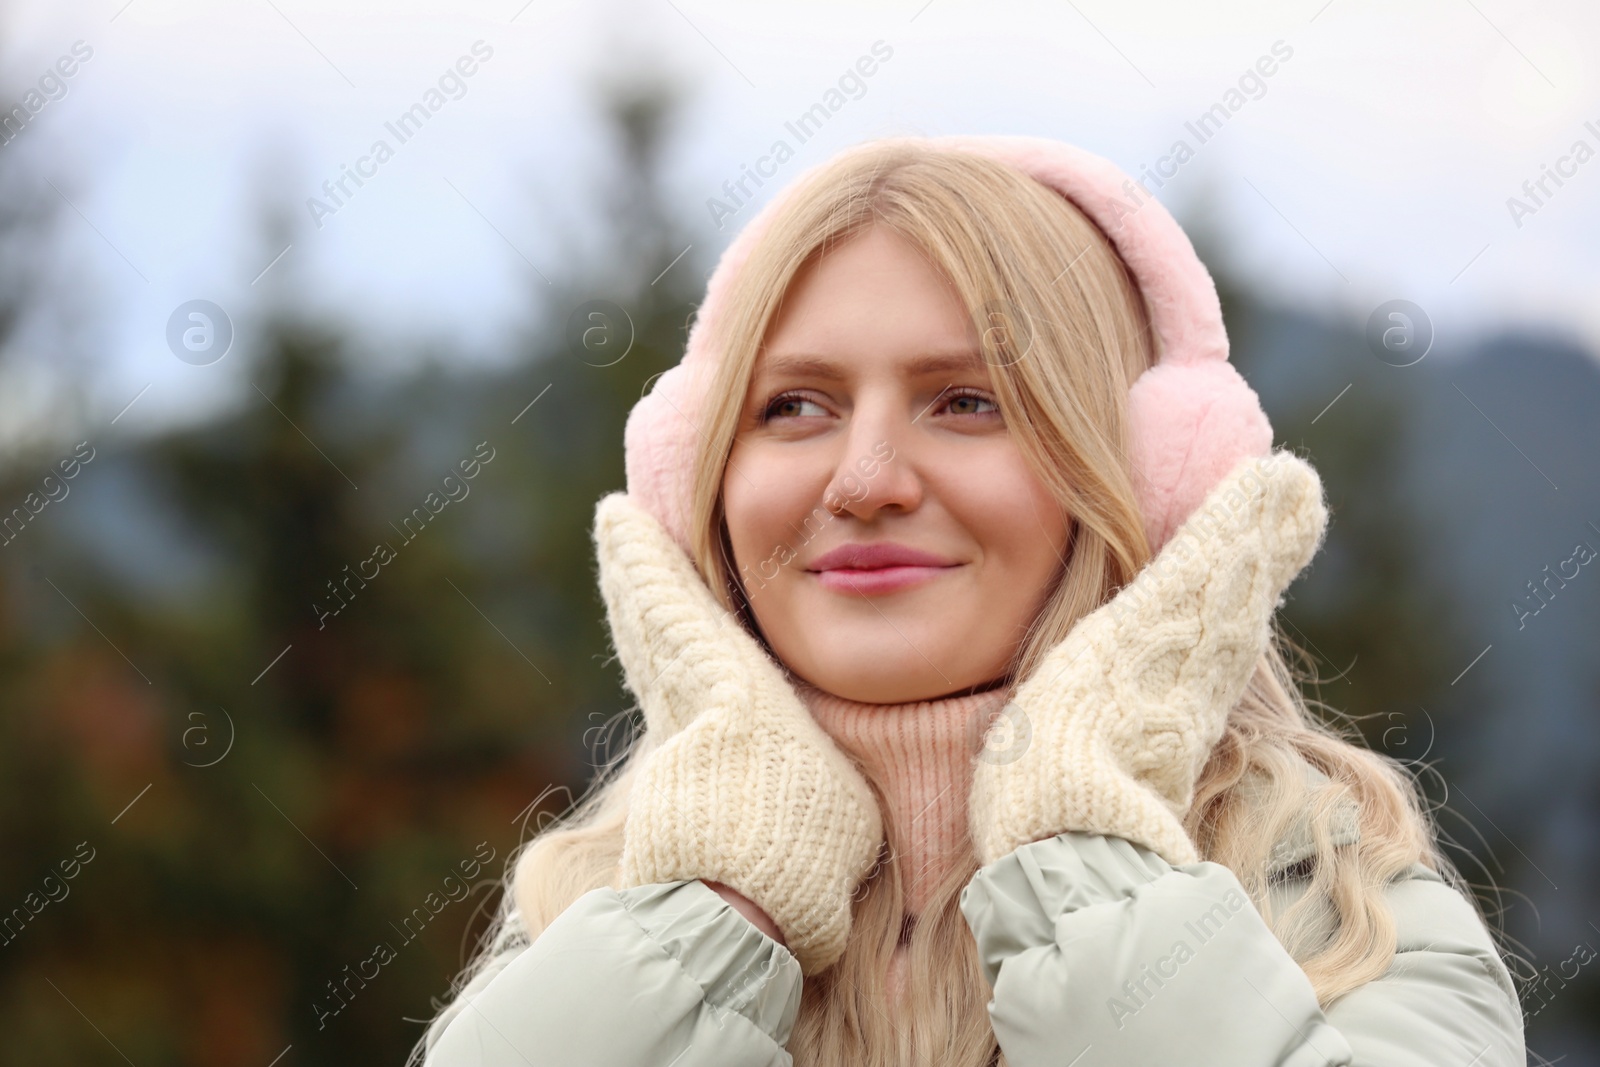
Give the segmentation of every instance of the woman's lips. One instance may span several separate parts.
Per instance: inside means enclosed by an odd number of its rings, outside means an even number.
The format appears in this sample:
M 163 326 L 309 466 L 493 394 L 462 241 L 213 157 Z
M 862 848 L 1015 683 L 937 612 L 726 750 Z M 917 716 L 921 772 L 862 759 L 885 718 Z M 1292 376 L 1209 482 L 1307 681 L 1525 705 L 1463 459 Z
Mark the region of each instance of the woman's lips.
M 875 595 L 893 592 L 924 583 L 955 568 L 951 566 L 896 565 L 887 567 L 868 569 L 838 568 L 814 572 L 820 584 L 831 591 L 864 595 Z
M 846 543 L 824 553 L 810 564 L 807 572 L 815 574 L 825 590 L 858 595 L 875 595 L 895 592 L 930 581 L 944 572 L 962 565 L 960 561 L 925 549 L 890 541 Z

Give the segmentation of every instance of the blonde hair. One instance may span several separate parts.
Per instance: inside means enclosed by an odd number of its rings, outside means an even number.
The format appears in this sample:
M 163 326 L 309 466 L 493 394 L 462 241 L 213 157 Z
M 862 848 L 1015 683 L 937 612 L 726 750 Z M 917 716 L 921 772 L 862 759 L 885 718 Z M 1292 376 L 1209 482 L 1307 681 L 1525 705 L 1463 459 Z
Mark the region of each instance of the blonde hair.
M 914 141 L 885 139 L 823 167 L 787 200 L 732 283 L 715 340 L 723 354 L 702 419 L 692 507 L 692 557 L 709 587 L 755 633 L 731 557 L 720 497 L 724 469 L 761 343 L 796 275 L 813 259 L 872 225 L 886 226 L 922 253 L 949 281 L 974 316 L 1000 405 L 1015 443 L 1074 522 L 1071 542 L 1049 599 L 1012 659 L 1011 682 L 1025 679 L 1075 622 L 1114 595 L 1150 558 L 1127 458 L 1126 399 L 1132 381 L 1158 357 L 1141 296 L 1109 241 L 1071 202 L 1009 165 L 972 154 L 933 150 Z M 1233 870 L 1280 941 L 1306 972 L 1323 1006 L 1386 972 L 1395 951 L 1395 928 L 1382 894 L 1389 881 L 1419 861 L 1460 886 L 1459 876 L 1439 851 L 1431 818 L 1413 779 L 1395 761 L 1352 743 L 1312 712 L 1279 642 L 1264 655 L 1200 776 L 1185 826 L 1204 856 Z M 890 1004 L 885 974 L 901 931 L 905 875 L 889 850 L 856 894 L 849 944 L 836 966 L 806 979 L 789 1050 L 796 1065 L 936 1063 L 974 1067 L 1003 1062 L 985 1009 L 989 994 L 958 897 L 979 866 L 971 847 L 932 893 L 910 941 L 905 1006 Z M 434 1020 L 417 1051 L 430 1046 L 466 999 L 579 896 L 616 879 L 631 775 L 657 741 L 649 733 L 629 738 L 572 810 L 526 842 L 511 868 L 507 894 L 482 950 L 457 981 L 455 1001 Z M 1270 848 L 1304 811 L 1316 846 L 1307 893 L 1287 910 L 1273 908 Z M 1335 806 L 1347 795 L 1358 804 L 1360 839 L 1355 845 L 1334 845 Z M 889 806 L 881 803 L 887 840 L 899 840 Z M 1307 764 L 1324 773 L 1327 782 L 1313 786 Z

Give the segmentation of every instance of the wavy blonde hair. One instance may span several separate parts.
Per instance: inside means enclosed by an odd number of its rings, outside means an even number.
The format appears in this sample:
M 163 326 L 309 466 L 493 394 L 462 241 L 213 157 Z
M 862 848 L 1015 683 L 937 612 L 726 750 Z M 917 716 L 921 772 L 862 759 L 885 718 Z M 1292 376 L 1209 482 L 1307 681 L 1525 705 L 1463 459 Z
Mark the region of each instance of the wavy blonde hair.
M 1001 408 L 1018 447 L 1073 520 L 1072 541 L 1050 598 L 1014 655 L 1008 681 L 1025 680 L 1074 623 L 1115 594 L 1150 558 L 1127 458 L 1127 394 L 1133 380 L 1158 358 L 1142 297 L 1108 239 L 1074 204 L 1017 169 L 987 158 L 890 138 L 822 167 L 781 207 L 731 286 L 716 341 L 724 355 L 703 416 L 694 485 L 691 555 L 707 584 L 758 638 L 732 560 L 720 495 L 724 471 L 761 343 L 797 273 L 817 256 L 873 225 L 887 226 L 927 257 L 974 313 Z M 1324 1006 L 1387 971 L 1395 951 L 1395 928 L 1382 894 L 1390 880 L 1419 862 L 1460 886 L 1460 878 L 1438 849 L 1431 815 L 1412 777 L 1396 762 L 1351 742 L 1313 713 L 1290 666 L 1289 647 L 1277 641 L 1262 658 L 1200 777 L 1185 825 L 1203 856 L 1233 870 L 1280 941 L 1305 971 Z M 979 864 L 970 847 L 933 892 L 910 941 L 906 1003 L 891 1006 L 885 974 L 901 932 L 906 874 L 889 849 L 855 896 L 850 941 L 837 965 L 806 979 L 789 1051 L 797 1065 L 1004 1064 L 985 1009 L 989 994 L 958 899 Z M 631 776 L 657 739 L 630 735 L 573 808 L 524 844 L 512 865 L 498 917 L 416 1051 L 425 1052 L 468 998 L 578 897 L 617 878 Z M 1275 907 L 1269 850 L 1302 812 L 1309 813 L 1315 860 L 1300 866 L 1308 890 L 1289 908 Z M 1334 810 L 1345 796 L 1358 805 L 1360 837 L 1355 845 L 1334 845 Z M 887 841 L 899 840 L 889 806 L 882 804 Z M 1315 786 L 1308 764 L 1328 777 Z

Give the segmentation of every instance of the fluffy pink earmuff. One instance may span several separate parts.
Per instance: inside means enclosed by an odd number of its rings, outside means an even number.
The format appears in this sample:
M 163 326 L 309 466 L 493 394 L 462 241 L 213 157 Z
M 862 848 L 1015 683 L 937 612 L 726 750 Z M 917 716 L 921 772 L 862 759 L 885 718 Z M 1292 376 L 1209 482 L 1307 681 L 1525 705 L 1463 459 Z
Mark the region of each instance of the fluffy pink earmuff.
M 1268 454 L 1273 432 L 1257 396 L 1228 361 L 1229 347 L 1215 285 L 1188 238 L 1167 210 L 1110 161 L 1062 141 L 1022 136 L 947 136 L 928 138 L 895 138 L 942 150 L 975 153 L 1010 164 L 1071 200 L 1111 241 L 1142 292 L 1157 340 L 1159 361 L 1138 378 L 1129 393 L 1132 467 L 1135 487 L 1152 552 L 1157 551 L 1217 482 L 1243 458 Z M 774 197 L 743 229 L 725 251 L 712 274 L 680 363 L 659 377 L 631 411 L 625 430 L 627 492 L 664 525 L 686 552 L 697 431 L 711 374 L 723 354 L 710 341 L 730 284 L 788 194 L 809 180 L 815 166 Z

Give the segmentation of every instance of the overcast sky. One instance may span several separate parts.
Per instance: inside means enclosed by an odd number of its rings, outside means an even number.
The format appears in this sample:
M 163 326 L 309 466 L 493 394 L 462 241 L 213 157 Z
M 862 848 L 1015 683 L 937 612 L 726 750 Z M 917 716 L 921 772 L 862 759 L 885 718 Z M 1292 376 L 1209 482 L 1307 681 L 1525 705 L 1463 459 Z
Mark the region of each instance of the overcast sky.
M 1265 294 L 1295 298 L 1358 321 L 1389 298 L 1412 299 L 1430 314 L 1442 343 L 1502 324 L 1539 324 L 1575 335 L 1600 351 L 1600 157 L 1600 94 L 1595 83 L 1600 11 L 1574 0 L 1442 0 L 1407 6 L 1340 0 L 1299 3 L 930 3 L 762 5 L 675 0 L 606 3 L 253 0 L 27 1 L 8 10 L 6 108 L 44 80 L 54 94 L 3 151 L 25 154 L 70 203 L 62 220 L 68 276 L 94 295 L 93 406 L 108 419 L 139 393 L 120 430 L 138 429 L 207 410 L 249 389 L 232 360 L 201 368 L 175 359 L 164 338 L 173 309 L 198 297 L 240 314 L 277 274 L 307 282 L 316 303 L 360 320 L 375 365 L 401 364 L 400 343 L 434 335 L 488 360 L 530 312 L 529 287 L 572 273 L 570 242 L 593 230 L 591 180 L 607 159 L 590 86 L 652 62 L 679 74 L 692 90 L 670 163 L 671 208 L 696 245 L 675 269 L 704 274 L 753 205 L 716 230 L 707 201 L 784 139 L 796 152 L 756 194 L 760 198 L 842 146 L 885 133 L 1022 133 L 1069 139 L 1137 174 L 1184 140 L 1194 152 L 1157 193 L 1176 213 L 1207 187 L 1247 279 Z M 266 248 L 255 211 L 263 177 L 303 224 L 292 248 Z M 803 144 L 786 125 L 827 95 L 878 41 L 872 76 L 845 82 L 844 104 Z M 428 124 L 403 141 L 387 126 L 442 83 Z M 332 210 L 322 186 L 358 166 L 369 176 Z M 1221 103 L 1228 121 L 1203 143 L 1187 125 Z M 24 420 L 28 391 L 18 382 L 0 403 L 0 419 Z M 380 138 L 394 155 L 370 158 Z

